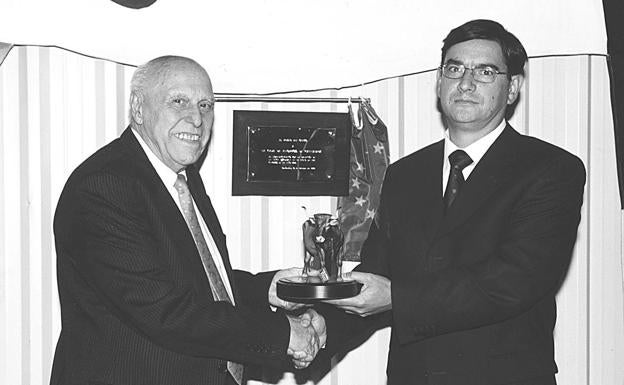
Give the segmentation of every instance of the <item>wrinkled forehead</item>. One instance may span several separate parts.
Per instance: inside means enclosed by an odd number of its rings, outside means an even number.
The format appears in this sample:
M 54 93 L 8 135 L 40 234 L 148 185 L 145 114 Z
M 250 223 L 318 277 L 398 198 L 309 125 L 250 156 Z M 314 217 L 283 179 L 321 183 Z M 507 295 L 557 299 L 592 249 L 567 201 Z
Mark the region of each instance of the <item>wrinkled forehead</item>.
M 203 68 L 193 63 L 183 62 L 179 62 L 164 66 L 154 73 L 151 79 L 151 85 L 156 92 L 169 94 L 178 92 L 197 97 L 201 99 L 210 99 L 214 97 L 211 82 L 209 76 Z
M 455 44 L 448 49 L 444 59 L 444 63 L 450 63 L 463 64 L 472 67 L 472 66 L 489 65 L 497 68 L 503 70 L 507 68 L 504 56 L 500 44 L 496 41 L 480 39 L 474 39 Z

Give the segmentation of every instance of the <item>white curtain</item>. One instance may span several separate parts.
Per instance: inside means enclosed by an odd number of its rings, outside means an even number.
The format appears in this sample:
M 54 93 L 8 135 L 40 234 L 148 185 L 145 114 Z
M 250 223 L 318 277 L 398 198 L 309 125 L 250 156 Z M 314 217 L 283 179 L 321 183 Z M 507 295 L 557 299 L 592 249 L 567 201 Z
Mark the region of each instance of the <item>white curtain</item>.
M 56 284 L 52 220 L 58 196 L 69 173 L 94 150 L 116 137 L 126 124 L 128 84 L 133 68 L 82 56 L 54 48 L 15 47 L 0 68 L 0 383 L 14 385 L 47 384 L 60 321 Z M 589 173 L 583 210 L 573 262 L 558 298 L 559 312 L 556 334 L 556 351 L 560 372 L 557 379 L 564 385 L 623 384 L 624 331 L 622 258 L 624 221 L 618 203 L 613 133 L 605 57 L 584 55 L 529 60 L 528 75 L 512 124 L 520 131 L 548 140 L 582 157 Z M 214 138 L 202 174 L 227 236 L 233 266 L 254 271 L 301 265 L 300 225 L 304 214 L 297 215 L 302 205 L 315 212 L 335 209 L 334 197 L 231 197 L 232 110 L 255 109 L 346 112 L 346 104 L 313 104 L 223 103 L 217 105 Z M 441 121 L 435 106 L 435 72 L 396 78 L 353 89 L 295 96 L 368 97 L 388 128 L 392 162 L 442 137 Z M 384 384 L 389 330 L 382 330 L 338 364 L 323 380 L 322 385 Z
M 529 0 L 517 1 L 483 0 L 476 2 L 461 0 L 426 1 L 386 0 L 235 0 L 217 2 L 201 0 L 159 0 L 148 8 L 137 10 L 122 7 L 109 0 L 1 0 L 0 5 L 0 40 L 9 43 L 58 45 L 81 53 L 137 65 L 160 55 L 174 54 L 192 57 L 205 66 L 213 78 L 216 92 L 269 92 L 334 87 L 357 84 L 391 75 L 398 75 L 438 66 L 442 38 L 453 28 L 471 19 L 487 18 L 499 21 L 522 40 L 530 55 L 585 53 L 606 54 L 606 32 L 601 0 Z

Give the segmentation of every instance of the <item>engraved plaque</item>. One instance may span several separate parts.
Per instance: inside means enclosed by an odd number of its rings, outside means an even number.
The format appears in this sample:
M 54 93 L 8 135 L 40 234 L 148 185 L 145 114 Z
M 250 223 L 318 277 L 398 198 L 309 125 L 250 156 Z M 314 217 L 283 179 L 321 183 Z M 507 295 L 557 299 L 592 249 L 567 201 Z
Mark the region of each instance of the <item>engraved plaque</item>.
M 336 142 L 336 128 L 330 127 L 325 128 L 307 127 L 277 126 L 271 127 L 262 126 L 258 127 L 248 127 L 249 147 L 248 170 L 247 181 L 324 181 L 333 179 L 335 175 L 334 157 Z
M 348 195 L 348 172 L 350 133 L 350 121 L 347 114 L 338 113 L 286 112 L 260 111 L 234 111 L 233 181 L 232 185 L 233 195 Z

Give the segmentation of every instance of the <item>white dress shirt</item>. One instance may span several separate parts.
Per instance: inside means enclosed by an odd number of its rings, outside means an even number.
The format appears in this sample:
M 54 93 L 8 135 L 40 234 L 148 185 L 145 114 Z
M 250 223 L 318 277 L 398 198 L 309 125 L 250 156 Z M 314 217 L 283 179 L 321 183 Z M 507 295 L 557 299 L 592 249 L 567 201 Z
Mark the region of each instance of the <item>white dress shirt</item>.
M 150 162 L 156 171 L 167 190 L 176 204 L 182 216 L 182 211 L 178 193 L 174 186 L 177 179 L 177 174 L 167 166 L 155 155 L 136 131 L 133 128 L 132 131 L 146 154 Z M 234 305 L 234 300 L 231 287 L 222 258 L 214 240 L 202 216 L 193 199 L 193 204 L 199 221 L 201 230 L 213 259 L 231 300 Z M 184 170 L 179 173 L 187 177 Z
M 478 140 L 463 148 L 456 146 L 451 140 L 448 133 L 448 128 L 445 132 L 444 147 L 444 157 L 442 181 L 442 193 L 444 194 L 451 168 L 450 162 L 448 156 L 456 150 L 461 149 L 467 153 L 473 161 L 470 165 L 466 166 L 462 171 L 465 180 L 467 181 L 471 173 L 484 155 L 494 142 L 500 135 L 506 126 L 507 123 L 504 119 L 497 127 L 497 128 Z

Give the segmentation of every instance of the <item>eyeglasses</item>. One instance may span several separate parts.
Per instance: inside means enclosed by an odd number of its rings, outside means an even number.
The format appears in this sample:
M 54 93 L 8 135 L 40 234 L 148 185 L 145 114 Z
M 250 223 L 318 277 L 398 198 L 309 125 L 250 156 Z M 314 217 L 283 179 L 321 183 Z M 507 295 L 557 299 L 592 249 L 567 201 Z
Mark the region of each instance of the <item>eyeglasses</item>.
M 453 64 L 448 63 L 441 66 L 442 74 L 445 77 L 451 79 L 459 79 L 463 77 L 466 70 L 470 70 L 475 81 L 483 83 L 491 83 L 495 81 L 497 75 L 503 74 L 507 74 L 507 72 L 501 72 L 490 66 L 478 66 L 470 68 L 465 66 L 462 64 Z

